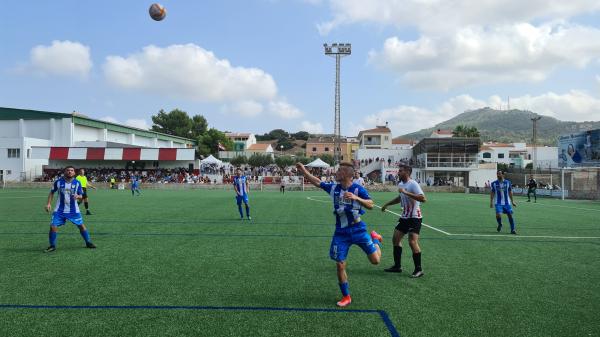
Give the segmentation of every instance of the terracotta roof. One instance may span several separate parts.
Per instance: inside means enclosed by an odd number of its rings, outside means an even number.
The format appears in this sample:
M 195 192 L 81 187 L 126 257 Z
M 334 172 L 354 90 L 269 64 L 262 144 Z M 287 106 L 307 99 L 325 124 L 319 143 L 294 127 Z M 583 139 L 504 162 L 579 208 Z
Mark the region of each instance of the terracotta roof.
M 358 136 L 360 137 L 361 134 L 366 133 L 391 133 L 391 130 L 386 126 L 375 126 L 377 127 L 373 129 L 369 129 L 360 131 Z
M 411 145 L 415 144 L 415 141 L 411 139 L 401 138 L 402 137 L 397 137 L 392 139 L 392 144 L 409 144 Z
M 229 137 L 248 137 L 252 134 L 250 133 L 242 133 L 233 132 L 229 133 L 226 133 L 226 136 Z
M 487 146 L 484 145 L 480 147 L 480 151 L 488 150 L 492 150 L 493 149 Z
M 271 144 L 269 143 L 265 144 L 254 144 L 247 148 L 249 149 L 246 150 L 253 151 L 264 151 L 268 149 Z

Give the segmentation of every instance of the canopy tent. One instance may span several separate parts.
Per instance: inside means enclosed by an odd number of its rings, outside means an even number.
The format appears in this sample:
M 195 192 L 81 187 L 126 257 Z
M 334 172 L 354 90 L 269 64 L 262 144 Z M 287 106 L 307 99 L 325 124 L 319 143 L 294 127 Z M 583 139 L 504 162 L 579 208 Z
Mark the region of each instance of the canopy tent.
M 306 165 L 307 167 L 322 168 L 328 168 L 331 166 L 319 158 L 317 158 L 317 159 L 310 163 Z
M 222 164 L 222 161 L 216 158 L 212 155 L 210 155 L 206 158 L 201 160 L 200 163 L 203 164 Z

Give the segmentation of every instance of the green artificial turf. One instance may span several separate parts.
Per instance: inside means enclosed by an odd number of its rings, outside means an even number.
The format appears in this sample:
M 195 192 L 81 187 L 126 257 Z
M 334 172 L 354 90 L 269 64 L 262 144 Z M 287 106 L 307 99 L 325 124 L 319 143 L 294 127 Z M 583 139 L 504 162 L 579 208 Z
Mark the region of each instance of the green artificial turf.
M 540 199 L 535 204 L 518 197 L 515 215 L 519 236 L 510 236 L 506 217 L 502 234 L 496 233 L 496 223 L 487 195 L 428 193 L 428 202 L 423 205 L 424 223 L 444 232 L 424 227 L 421 236 L 425 277 L 416 280 L 408 277 L 413 268 L 410 250 L 405 242 L 402 274 L 387 274 L 382 269 L 392 264 L 391 236 L 397 216 L 374 209 L 362 219 L 384 236 L 382 265 L 372 266 L 358 246 L 351 249 L 348 259 L 348 274 L 353 303 L 347 310 L 336 310 L 335 303 L 340 297 L 333 263 L 328 256 L 334 220 L 327 194 L 320 192 L 254 192 L 249 196 L 253 221 L 240 221 L 232 191 L 189 190 L 142 190 L 143 196 L 132 197 L 128 191 L 108 190 L 90 191 L 91 216 L 83 216 L 97 249 L 87 250 L 75 226 L 69 223 L 59 230 L 57 252 L 45 253 L 50 216 L 43 210 L 47 193 L 44 189 L 0 189 L 0 305 L 45 306 L 55 307 L 0 307 L 0 336 L 392 336 L 395 331 L 401 336 L 596 336 L 600 334 L 600 206 L 599 202 Z M 396 196 L 392 193 L 371 193 L 379 206 Z M 394 327 L 387 326 L 381 313 L 388 315 Z M 399 206 L 392 206 L 391 211 L 400 212 Z

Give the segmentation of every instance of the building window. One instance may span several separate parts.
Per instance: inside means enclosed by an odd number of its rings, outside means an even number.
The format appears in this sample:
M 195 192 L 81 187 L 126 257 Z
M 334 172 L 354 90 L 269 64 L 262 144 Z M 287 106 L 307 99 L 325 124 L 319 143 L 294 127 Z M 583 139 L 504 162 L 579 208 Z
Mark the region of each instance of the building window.
M 372 141 L 372 138 L 371 137 L 367 137 L 367 141 L 370 142 Z
M 491 159 L 491 153 L 487 152 L 484 152 L 483 154 L 483 158 L 486 159 Z
M 30 159 L 31 157 L 31 149 L 27 149 L 27 158 Z
M 20 158 L 20 149 L 10 149 L 9 147 L 8 152 L 8 158 Z
M 314 152 L 318 151 L 317 150 L 316 147 L 313 147 L 312 150 Z
M 499 159 L 503 159 L 504 157 L 504 153 L 498 153 L 498 157 Z
M 324 149 L 325 152 L 328 152 L 329 150 L 328 146 L 327 148 L 326 146 Z
M 385 136 L 384 139 L 386 141 L 388 141 L 389 138 L 387 137 L 389 136 Z

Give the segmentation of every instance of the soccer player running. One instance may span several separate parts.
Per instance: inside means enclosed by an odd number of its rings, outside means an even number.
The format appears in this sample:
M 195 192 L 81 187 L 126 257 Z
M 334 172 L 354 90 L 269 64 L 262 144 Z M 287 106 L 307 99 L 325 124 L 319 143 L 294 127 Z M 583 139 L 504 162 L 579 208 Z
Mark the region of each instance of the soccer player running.
M 242 169 L 237 167 L 236 171 L 236 175 L 233 180 L 234 189 L 236 193 L 236 200 L 240 216 L 242 221 L 244 218 L 242 207 L 242 201 L 245 205 L 246 215 L 249 221 L 251 220 L 249 204 L 248 205 L 249 200 L 248 196 L 249 186 L 246 175 L 242 175 Z
M 424 276 L 421 263 L 421 249 L 419 245 L 420 230 L 422 225 L 422 215 L 420 207 L 420 203 L 426 202 L 425 196 L 420 186 L 415 180 L 411 179 L 412 167 L 405 164 L 400 164 L 399 169 L 398 176 L 400 180 L 398 184 L 399 195 L 395 198 L 384 205 L 381 209 L 384 213 L 389 206 L 401 203 L 403 210 L 393 234 L 393 243 L 394 265 L 384 270 L 387 272 L 394 272 L 398 273 L 402 272 L 401 263 L 402 249 L 402 239 L 408 233 L 408 239 L 412 254 L 414 265 L 414 271 L 410 277 L 416 278 Z
M 360 185 L 353 183 L 354 167 L 349 163 L 341 163 L 336 174 L 336 182 L 327 183 L 310 174 L 303 164 L 297 162 L 298 171 L 304 175 L 313 185 L 322 189 L 331 196 L 333 203 L 333 213 L 336 218 L 336 226 L 330 248 L 330 258 L 336 262 L 339 285 L 343 298 L 337 302 L 337 306 L 342 307 L 348 306 L 351 302 L 351 298 L 349 290 L 348 277 L 346 271 L 346 260 L 349 249 L 352 244 L 356 244 L 366 253 L 369 260 L 372 264 L 379 264 L 381 257 L 381 251 L 380 246 L 382 237 L 373 230 L 369 235 L 366 224 L 359 217 L 366 212 L 363 208 L 372 209 L 374 204 L 367 191 Z
M 58 231 L 58 227 L 62 226 L 68 220 L 77 226 L 86 244 L 86 248 L 97 248 L 91 241 L 89 234 L 85 226 L 76 200 L 82 199 L 83 190 L 80 182 L 75 179 L 75 169 L 71 166 L 64 168 L 64 176 L 54 182 L 53 186 L 49 194 L 47 204 L 45 208 L 46 212 L 50 211 L 54 193 L 58 192 L 58 199 L 51 219 L 49 235 L 49 246 L 44 252 L 52 252 L 56 250 L 56 244 Z
M 516 207 L 513 197 L 512 189 L 512 185 L 510 181 L 504 178 L 504 172 L 501 170 L 497 170 L 497 180 L 491 183 L 490 208 L 495 208 L 496 218 L 498 224 L 497 231 L 500 232 L 502 228 L 501 213 L 506 214 L 509 220 L 511 229 L 511 234 L 517 234 L 515 228 L 515 223 L 512 215 L 513 211 L 512 206 Z
M 83 191 L 82 198 L 77 201 L 77 202 L 79 206 L 83 200 L 86 211 L 86 215 L 90 215 L 92 214 L 89 210 L 89 205 L 87 192 L 87 188 L 96 189 L 91 183 L 89 183 L 87 178 L 85 174 L 85 171 L 82 167 L 79 171 L 79 175 L 75 179 L 80 182 Z
M 530 196 L 533 192 L 534 200 L 535 204 L 537 201 L 536 188 L 537 190 L 537 182 L 533 177 L 533 175 L 530 175 L 529 180 L 527 186 L 528 186 L 528 190 L 527 195 L 528 199 L 527 202 L 531 202 L 530 197 Z

